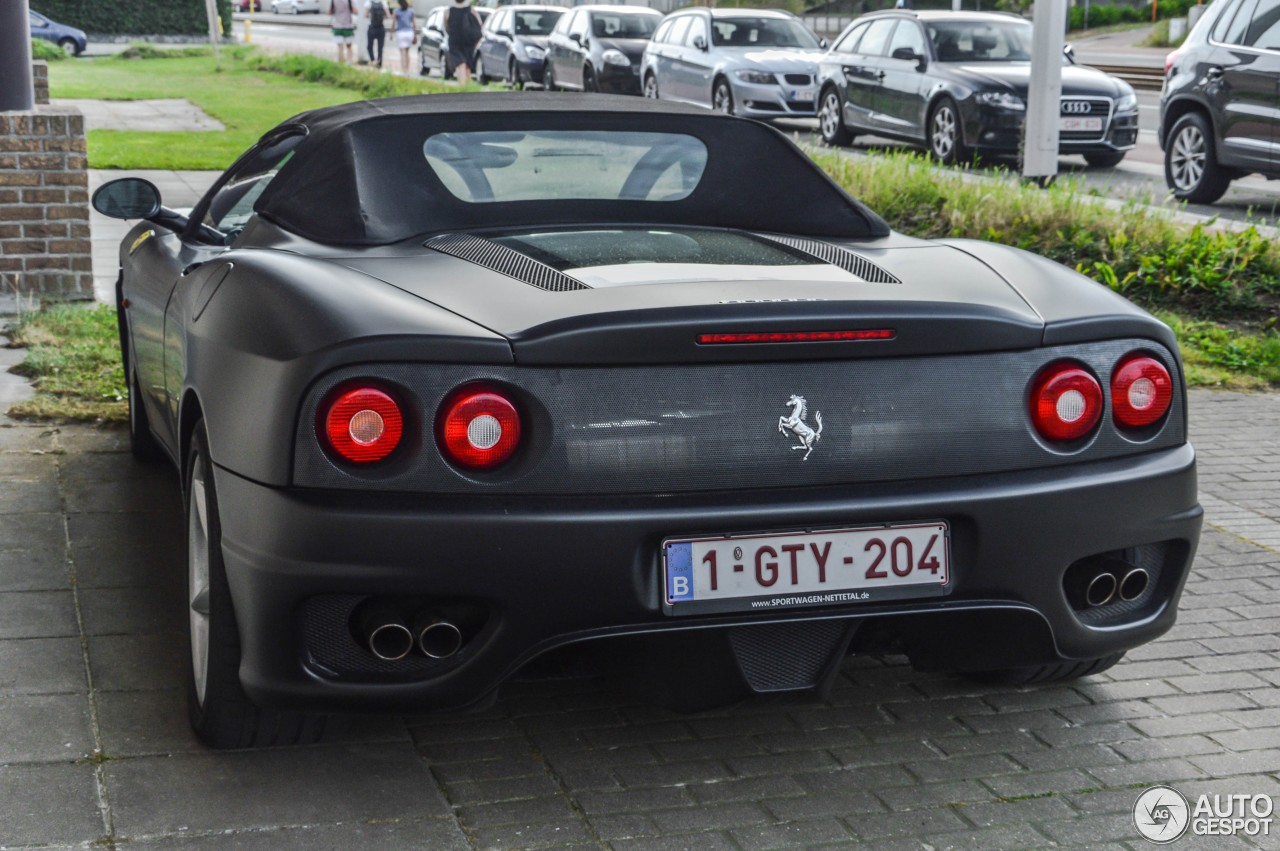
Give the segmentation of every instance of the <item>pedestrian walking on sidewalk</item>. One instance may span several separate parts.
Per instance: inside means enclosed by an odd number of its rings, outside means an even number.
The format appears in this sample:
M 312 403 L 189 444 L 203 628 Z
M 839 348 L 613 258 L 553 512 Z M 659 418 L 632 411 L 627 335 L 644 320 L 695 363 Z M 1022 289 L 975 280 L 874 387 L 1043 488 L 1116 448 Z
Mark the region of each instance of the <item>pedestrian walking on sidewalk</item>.
M 460 81 L 465 85 L 469 83 L 477 46 L 481 37 L 481 22 L 475 10 L 471 6 L 469 0 L 455 0 L 454 5 L 447 11 L 445 26 L 449 48 L 449 56 Z
M 338 62 L 344 64 L 351 64 L 353 60 L 353 44 L 355 29 L 353 0 L 331 0 L 329 11 L 334 42 L 337 46 Z
M 407 76 L 409 72 L 409 51 L 416 38 L 416 19 L 413 11 L 409 6 L 408 0 L 399 0 L 399 8 L 394 13 L 396 42 L 400 52 L 402 74 Z
M 370 20 L 367 32 L 367 51 L 370 62 L 378 68 L 382 67 L 386 34 L 385 21 L 389 11 L 384 0 L 368 0 L 365 7 L 365 16 Z

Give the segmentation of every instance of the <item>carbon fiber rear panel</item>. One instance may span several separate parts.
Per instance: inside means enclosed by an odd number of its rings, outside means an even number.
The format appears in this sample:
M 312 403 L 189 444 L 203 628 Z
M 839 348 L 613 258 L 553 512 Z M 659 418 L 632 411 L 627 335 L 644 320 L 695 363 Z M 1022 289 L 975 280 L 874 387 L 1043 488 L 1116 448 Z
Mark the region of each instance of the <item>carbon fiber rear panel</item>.
M 1085 364 L 1098 377 L 1109 400 L 1109 376 L 1122 356 L 1138 348 L 1152 353 L 1174 370 L 1172 356 L 1151 341 L 1127 340 L 1023 351 L 929 358 L 597 368 L 535 368 L 403 363 L 343 368 L 318 381 L 303 406 L 296 435 L 294 482 L 301 486 L 437 493 L 657 493 L 905 481 L 1056 466 L 1136 454 L 1184 443 L 1184 399 L 1177 393 L 1163 426 L 1136 439 L 1122 435 L 1105 414 L 1097 430 L 1079 445 L 1050 448 L 1035 435 L 1027 411 L 1028 389 L 1041 367 L 1067 357 Z M 325 454 L 314 433 L 319 402 L 334 385 L 358 377 L 377 377 L 400 397 L 410 417 L 405 446 L 385 464 L 358 472 L 337 464 Z M 463 474 L 444 461 L 433 435 L 433 422 L 444 397 L 457 386 L 478 380 L 507 387 L 522 411 L 525 431 L 521 452 L 504 469 L 481 476 Z M 805 399 L 803 428 L 787 424 L 797 407 L 792 396 Z

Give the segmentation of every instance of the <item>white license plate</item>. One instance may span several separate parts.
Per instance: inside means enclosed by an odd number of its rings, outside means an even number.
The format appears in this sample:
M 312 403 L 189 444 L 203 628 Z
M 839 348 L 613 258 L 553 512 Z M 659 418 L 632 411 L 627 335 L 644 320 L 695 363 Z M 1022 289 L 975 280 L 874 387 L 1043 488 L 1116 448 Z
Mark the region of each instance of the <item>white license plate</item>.
M 795 101 L 802 101 L 806 102 L 814 100 L 815 94 L 814 89 L 809 88 L 805 89 L 790 90 L 790 100 Z
M 1060 120 L 1060 131 L 1101 131 L 1103 126 L 1103 119 L 1100 117 L 1062 117 Z
M 666 612 L 673 613 L 777 609 L 798 606 L 832 605 L 944 594 L 949 580 L 949 529 L 944 521 L 806 532 L 666 540 L 663 544 Z

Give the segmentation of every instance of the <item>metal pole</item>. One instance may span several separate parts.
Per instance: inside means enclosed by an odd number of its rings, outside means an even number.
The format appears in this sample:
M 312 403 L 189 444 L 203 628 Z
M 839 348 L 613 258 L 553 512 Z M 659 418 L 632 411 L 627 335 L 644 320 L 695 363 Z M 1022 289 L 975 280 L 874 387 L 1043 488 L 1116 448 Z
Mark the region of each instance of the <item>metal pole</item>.
M 1060 124 L 1061 80 L 1065 36 L 1066 0 L 1036 0 L 1033 17 L 1031 73 L 1027 100 L 1022 175 L 1047 186 L 1057 174 Z
M 0 111 L 28 111 L 34 109 L 34 97 L 28 4 L 27 0 L 0 0 Z
M 220 70 L 220 40 L 219 33 L 220 21 L 216 4 L 216 0 L 206 0 L 206 9 L 209 29 L 210 39 L 213 46 L 215 57 L 215 67 Z

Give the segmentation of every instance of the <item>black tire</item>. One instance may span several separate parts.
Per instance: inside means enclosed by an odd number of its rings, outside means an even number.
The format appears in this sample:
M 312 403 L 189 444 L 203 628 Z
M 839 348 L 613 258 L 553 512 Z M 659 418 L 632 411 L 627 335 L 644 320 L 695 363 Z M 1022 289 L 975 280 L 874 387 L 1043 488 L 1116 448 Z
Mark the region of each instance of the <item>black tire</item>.
M 475 59 L 475 65 L 476 71 L 475 78 L 480 85 L 485 85 L 493 81 L 494 78 L 487 75 L 484 70 L 483 61 L 481 55 L 477 52 Z
M 544 83 L 544 89 L 547 91 L 558 91 L 559 88 L 555 80 L 553 66 L 549 61 L 545 66 L 543 75 Z
M 1083 155 L 1086 162 L 1089 166 L 1096 168 L 1111 168 L 1117 166 L 1124 158 L 1127 152 L 1119 151 L 1118 152 L 1096 153 L 1089 153 Z
M 947 165 L 970 162 L 973 154 L 963 141 L 963 129 L 960 111 L 954 100 L 945 96 L 931 108 L 926 126 L 926 141 L 931 155 L 940 162 Z
M 244 693 L 239 680 L 240 646 L 236 621 L 222 556 L 220 517 L 206 430 L 202 419 L 194 428 L 184 470 L 184 487 L 187 527 L 189 651 L 188 704 L 191 725 L 199 740 L 216 749 L 263 747 L 314 743 L 322 737 L 326 720 L 323 716 L 263 709 L 253 704 Z M 206 641 L 199 640 L 197 622 L 204 619 Z M 194 649 L 203 642 L 203 677 L 199 676 L 200 654 Z M 202 577 L 196 560 L 204 559 Z
M 442 57 L 442 79 L 451 80 L 455 78 L 455 69 L 452 62 L 449 57 L 446 55 Z
M 730 115 L 734 114 L 734 103 L 732 90 L 726 79 L 718 78 L 713 84 L 711 99 L 712 109 Z
M 659 92 L 656 77 L 652 72 L 645 75 L 642 87 L 642 95 L 646 98 L 655 100 L 659 99 Z
M 823 91 L 820 97 L 820 104 L 818 116 L 820 132 L 825 143 L 834 146 L 847 146 L 852 142 L 854 137 L 843 122 L 843 99 L 836 87 L 830 87 Z
M 594 69 L 589 63 L 583 67 L 583 92 L 599 92 L 599 87 Z
M 508 64 L 508 79 L 514 89 L 519 90 L 524 89 L 524 82 L 519 64 L 512 58 Z
M 1029 684 L 1067 681 L 1102 673 L 1117 664 L 1125 654 L 1122 652 L 1094 659 L 1068 661 L 1041 666 L 969 673 L 966 676 L 979 682 L 997 685 L 1024 685 Z
M 1217 163 L 1213 129 L 1210 121 L 1200 112 L 1191 112 L 1180 117 L 1169 132 L 1165 146 L 1164 166 L 1166 183 L 1178 199 L 1193 203 L 1212 204 L 1222 197 L 1231 182 L 1231 175 Z
M 63 38 L 57 42 L 58 46 L 62 49 L 65 54 L 69 56 L 78 56 L 81 52 L 77 43 L 72 38 Z

